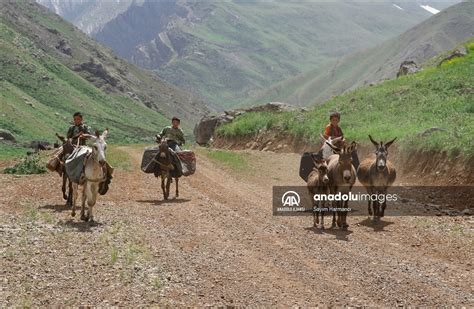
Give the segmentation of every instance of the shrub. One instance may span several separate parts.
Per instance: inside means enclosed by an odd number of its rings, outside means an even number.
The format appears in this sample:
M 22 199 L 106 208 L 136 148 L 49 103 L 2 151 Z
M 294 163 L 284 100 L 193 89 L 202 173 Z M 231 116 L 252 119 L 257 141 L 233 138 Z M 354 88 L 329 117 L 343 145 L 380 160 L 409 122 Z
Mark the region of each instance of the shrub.
M 35 154 L 33 155 L 29 155 L 24 158 L 19 162 L 13 166 L 5 168 L 4 171 L 5 174 L 17 174 L 21 175 L 38 174 L 42 174 L 47 171 L 43 163 L 41 163 L 39 155 Z

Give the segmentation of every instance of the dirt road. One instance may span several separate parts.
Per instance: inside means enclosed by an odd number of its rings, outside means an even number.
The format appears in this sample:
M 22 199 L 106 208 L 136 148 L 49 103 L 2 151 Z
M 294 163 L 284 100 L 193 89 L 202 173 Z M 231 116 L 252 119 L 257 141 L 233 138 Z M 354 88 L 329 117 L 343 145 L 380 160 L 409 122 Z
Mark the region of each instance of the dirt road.
M 273 217 L 271 210 L 271 185 L 303 184 L 297 175 L 298 155 L 261 152 L 244 152 L 249 168 L 237 172 L 207 158 L 200 150 L 197 174 L 181 180 L 181 197 L 163 203 L 158 180 L 137 170 L 117 170 L 110 192 L 99 200 L 95 213 L 97 224 L 93 226 L 71 217 L 59 194 L 59 178 L 54 174 L 24 177 L 0 175 L 0 250 L 1 254 L 0 281 L 0 303 L 4 305 L 109 305 L 131 306 L 144 305 L 277 305 L 286 306 L 351 305 L 355 306 L 440 305 L 474 306 L 472 262 L 474 257 L 472 217 L 387 217 L 376 227 L 364 214 L 349 216 L 349 232 L 331 230 L 321 231 L 312 228 L 312 217 Z M 133 166 L 138 166 L 141 155 L 140 149 L 123 147 L 132 156 Z

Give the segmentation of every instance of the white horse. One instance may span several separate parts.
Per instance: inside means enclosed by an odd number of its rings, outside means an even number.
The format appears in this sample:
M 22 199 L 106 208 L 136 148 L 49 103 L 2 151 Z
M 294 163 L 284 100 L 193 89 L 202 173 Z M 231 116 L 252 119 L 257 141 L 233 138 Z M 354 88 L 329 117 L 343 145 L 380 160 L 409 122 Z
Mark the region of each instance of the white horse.
M 79 183 L 73 183 L 73 196 L 72 211 L 71 215 L 75 217 L 75 210 L 79 189 L 79 185 L 83 187 L 82 197 L 81 220 L 93 222 L 93 207 L 96 203 L 97 196 L 99 189 L 99 183 L 103 182 L 106 178 L 106 173 L 104 170 L 104 166 L 106 162 L 105 153 L 106 147 L 107 145 L 105 141 L 108 133 L 108 129 L 106 129 L 101 136 L 97 130 L 95 135 L 84 134 L 83 137 L 90 138 L 93 142 L 91 153 L 86 157 L 84 165 L 84 171 Z M 88 211 L 86 216 L 85 214 L 85 204 L 86 200 L 88 205 Z

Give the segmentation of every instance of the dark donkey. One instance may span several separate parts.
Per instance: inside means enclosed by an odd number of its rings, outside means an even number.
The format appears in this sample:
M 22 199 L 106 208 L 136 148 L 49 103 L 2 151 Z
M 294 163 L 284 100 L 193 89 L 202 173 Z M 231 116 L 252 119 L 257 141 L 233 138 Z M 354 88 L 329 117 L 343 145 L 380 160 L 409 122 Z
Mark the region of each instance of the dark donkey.
M 358 179 L 370 195 L 375 194 L 380 195 L 378 194 L 386 195 L 388 187 L 392 185 L 396 178 L 396 172 L 395 168 L 390 161 L 387 160 L 388 153 L 388 149 L 395 140 L 396 138 L 384 144 L 382 141 L 378 144 L 369 134 L 369 138 L 376 148 L 375 157 L 370 157 L 363 160 L 360 165 L 357 171 Z M 380 217 L 383 217 L 386 206 L 385 196 L 383 202 L 374 201 L 368 200 L 368 211 L 369 215 L 373 215 L 373 219 L 375 222 L 379 221 Z
M 321 215 L 321 229 L 324 229 L 324 218 L 326 202 L 323 198 L 322 202 L 318 199 L 314 199 L 316 194 L 320 197 L 325 198 L 329 192 L 329 181 L 327 164 L 325 159 L 323 155 L 323 150 L 322 150 L 316 154 L 311 156 L 314 166 L 312 171 L 308 176 L 307 182 L 307 186 L 310 198 L 312 200 L 313 210 L 313 223 L 314 227 L 318 227 L 320 215 Z
M 63 150 L 61 156 L 59 157 L 60 163 L 59 171 L 63 178 L 62 185 L 62 192 L 64 200 L 66 200 L 66 206 L 71 207 L 72 205 L 72 183 L 69 179 L 66 172 L 65 166 L 65 162 L 68 157 L 74 150 L 74 146 L 72 143 L 72 139 L 67 139 L 63 136 L 56 133 L 57 138 L 63 143 L 62 146 Z
M 176 187 L 176 193 L 175 197 L 179 197 L 178 181 L 180 176 L 179 173 L 178 168 L 175 163 L 175 159 L 173 157 L 172 150 L 169 148 L 168 143 L 166 138 L 162 138 L 157 136 L 157 143 L 159 143 L 159 153 L 155 159 L 155 161 L 159 166 L 159 174 L 155 174 L 157 177 L 161 175 L 161 186 L 163 193 L 164 199 L 167 200 L 170 194 L 170 186 L 173 177 L 175 179 Z

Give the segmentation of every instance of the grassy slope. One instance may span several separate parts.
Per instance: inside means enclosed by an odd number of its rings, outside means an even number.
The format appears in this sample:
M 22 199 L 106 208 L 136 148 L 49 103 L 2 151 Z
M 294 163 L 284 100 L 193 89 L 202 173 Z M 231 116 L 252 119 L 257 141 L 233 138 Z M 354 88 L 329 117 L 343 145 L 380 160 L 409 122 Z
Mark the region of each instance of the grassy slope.
M 154 133 L 158 127 L 168 122 L 163 116 L 132 99 L 120 96 L 108 95 L 100 90 L 40 49 L 30 40 L 1 22 L 0 27 L 0 61 L 2 65 L 0 88 L 0 108 L 2 112 L 0 116 L 0 127 L 11 131 L 21 141 L 40 139 L 51 140 L 54 136 L 54 132 L 66 132 L 72 113 L 82 109 L 87 116 L 87 123 L 96 128 L 110 127 L 112 140 L 124 142 L 130 142 Z
M 397 136 L 401 145 L 410 149 L 419 148 L 448 151 L 452 155 L 462 154 L 468 156 L 474 155 L 474 145 L 472 137 L 474 133 L 474 65 L 474 40 L 466 44 L 469 50 L 468 56 L 456 59 L 444 64 L 439 68 L 435 67 L 427 68 L 419 73 L 384 82 L 372 87 L 366 87 L 335 97 L 321 105 L 314 108 L 307 112 L 289 112 L 276 114 L 266 113 L 247 113 L 237 118 L 230 124 L 219 127 L 218 134 L 232 136 L 254 134 L 264 128 L 276 128 L 293 135 L 302 137 L 308 141 L 315 141 L 328 121 L 328 113 L 333 110 L 339 110 L 342 115 L 341 125 L 347 138 L 363 143 L 368 143 L 368 133 L 378 140 L 386 140 Z M 424 137 L 417 135 L 432 126 L 444 129 Z
M 48 55 L 67 68 L 73 70 L 78 66 L 93 59 L 95 63 L 100 63 L 111 77 L 117 81 L 117 85 L 112 85 L 103 79 L 85 70 L 75 71 L 81 77 L 91 82 L 102 91 L 114 95 L 114 100 L 132 102 L 130 92 L 138 96 L 137 104 L 131 104 L 132 109 L 136 106 L 146 106 L 169 118 L 176 114 L 181 116 L 187 128 L 192 128 L 192 124 L 208 111 L 202 102 L 197 100 L 187 93 L 158 78 L 153 74 L 130 64 L 116 57 L 112 51 L 99 44 L 60 17 L 50 12 L 45 8 L 31 1 L 5 1 L 0 4 L 2 23 L 13 31 L 30 40 L 33 46 Z M 66 40 L 72 49 L 72 57 L 66 56 L 55 48 L 60 40 Z M 151 112 L 150 117 L 157 114 Z
M 298 105 L 308 105 L 322 102 L 332 96 L 368 83 L 394 77 L 401 62 L 407 59 L 412 59 L 419 63 L 421 63 L 445 50 L 452 48 L 472 35 L 472 30 L 474 26 L 474 3 L 465 2 L 449 8 L 404 33 L 373 48 L 348 55 L 334 63 L 321 66 L 278 84 L 246 100 L 243 105 L 259 104 L 272 101 L 278 101 L 287 102 Z
M 150 138 L 165 125 L 169 123 L 169 117 L 173 114 L 183 115 L 184 120 L 198 119 L 201 105 L 184 93 L 141 69 L 128 64 L 117 58 L 107 49 L 94 42 L 82 33 L 56 15 L 52 14 L 37 4 L 25 2 L 1 2 L 0 7 L 0 128 L 10 130 L 21 144 L 34 140 L 46 140 L 53 141 L 55 132 L 65 134 L 74 112 L 80 110 L 85 114 L 86 122 L 95 129 L 111 128 L 110 141 L 114 143 L 130 143 Z M 85 71 L 77 72 L 73 70 L 76 65 L 88 61 L 91 56 L 101 62 L 108 72 L 118 80 L 122 90 L 116 89 L 99 78 Z M 0 143 L 0 159 L 17 155 L 25 150 Z M 62 54 L 54 47 L 60 39 L 66 39 L 72 47 L 73 53 L 72 57 Z M 132 99 L 126 92 L 138 94 L 139 100 Z M 185 128 L 191 128 L 190 124 L 185 121 Z

